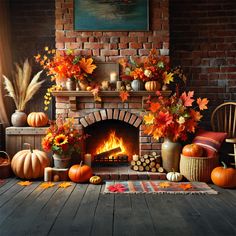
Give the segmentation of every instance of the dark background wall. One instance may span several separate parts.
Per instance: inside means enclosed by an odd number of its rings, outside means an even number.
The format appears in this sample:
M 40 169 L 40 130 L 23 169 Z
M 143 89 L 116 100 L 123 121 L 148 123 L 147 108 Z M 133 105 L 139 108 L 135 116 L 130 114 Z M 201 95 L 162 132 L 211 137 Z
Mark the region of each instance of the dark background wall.
M 215 106 L 225 101 L 236 100 L 236 0 L 227 0 L 223 1 L 217 0 L 200 0 L 196 1 L 182 0 L 170 0 L 170 43 L 171 53 L 170 57 L 173 64 L 179 64 L 183 66 L 188 78 L 187 84 L 189 89 L 194 90 L 197 95 L 208 97 L 210 101 L 210 108 L 205 120 L 209 119 L 209 114 Z
M 169 6 L 170 32 L 170 58 L 173 65 L 182 65 L 187 75 L 188 79 L 187 84 L 188 88 L 195 91 L 196 96 L 208 97 L 210 101 L 210 109 L 206 113 L 204 117 L 207 121 L 213 108 L 224 101 L 236 100 L 236 2 L 233 0 L 219 1 L 221 0 L 200 0 L 196 1 L 182 0 L 169 0 Z M 62 23 L 55 19 L 55 6 L 61 8 L 61 13 L 56 17 L 66 16 L 70 19 L 63 19 L 67 24 L 71 25 L 73 11 L 64 11 L 73 7 L 73 0 L 57 0 L 57 4 L 52 0 L 39 0 L 35 1 L 27 0 L 10 0 L 10 7 L 12 31 L 12 45 L 14 61 L 19 61 L 27 57 L 31 58 L 46 45 L 55 47 L 55 25 Z M 158 7 L 164 7 L 168 6 L 168 1 L 151 0 L 151 27 L 159 27 L 158 23 L 153 23 L 156 18 L 161 14 Z M 163 45 L 155 43 L 159 42 L 158 37 L 152 37 L 153 45 L 157 45 L 161 48 Z M 42 96 L 35 103 L 42 108 Z M 58 40 L 63 40 L 58 32 Z M 31 105 L 29 109 L 36 109 L 36 107 Z M 70 37 L 77 39 L 71 32 Z M 129 35 L 123 36 L 129 41 Z M 66 42 L 71 45 L 77 42 Z M 168 43 L 164 47 L 169 47 Z M 74 35 L 78 35 L 77 31 Z M 60 44 L 57 46 L 64 46 Z

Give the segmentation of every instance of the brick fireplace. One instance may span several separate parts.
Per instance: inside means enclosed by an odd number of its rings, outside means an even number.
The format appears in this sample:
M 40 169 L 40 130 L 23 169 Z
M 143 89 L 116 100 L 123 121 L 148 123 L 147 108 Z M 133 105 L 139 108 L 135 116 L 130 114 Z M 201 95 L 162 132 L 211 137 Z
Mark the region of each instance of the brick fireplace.
M 147 56 L 152 48 L 157 49 L 161 55 L 165 56 L 167 61 L 169 60 L 169 0 L 149 0 L 149 30 L 140 32 L 136 31 L 110 31 L 75 31 L 73 22 L 74 10 L 74 0 L 56 0 L 56 10 L 55 14 L 56 20 L 55 28 L 56 34 L 56 49 L 59 50 L 73 49 L 77 54 L 93 56 L 95 62 L 110 63 L 117 63 L 119 59 L 126 57 L 138 57 Z M 102 101 L 101 103 L 94 102 L 93 96 L 91 92 L 79 91 L 60 91 L 52 93 L 56 99 L 56 115 L 61 115 L 65 117 L 74 117 L 81 132 L 85 133 L 93 126 L 105 125 L 108 120 L 111 124 L 119 123 L 132 128 L 128 129 L 128 133 L 137 133 L 135 144 L 131 147 L 132 151 L 142 155 L 151 151 L 160 152 L 161 143 L 144 134 L 142 122 L 143 109 L 145 104 L 145 99 L 150 95 L 155 95 L 147 91 L 131 92 L 128 101 L 123 103 L 120 98 L 118 92 L 114 91 L 105 91 L 100 94 Z M 88 151 L 85 143 L 82 147 L 82 154 Z M 99 78 L 100 81 L 106 78 Z
M 105 128 L 107 122 L 111 130 L 115 129 L 116 133 L 123 136 L 124 142 L 131 142 L 128 148 L 133 150 L 129 154 L 129 160 L 131 159 L 133 154 L 137 154 L 142 155 L 150 153 L 152 151 L 160 153 L 161 143 L 143 132 L 142 118 L 144 109 L 146 105 L 146 100 L 149 95 L 155 95 L 154 92 L 143 91 L 131 92 L 128 101 L 122 102 L 118 92 L 114 91 L 101 91 L 100 94 L 103 102 L 95 102 L 91 92 L 83 91 L 58 91 L 53 93 L 56 98 L 56 114 L 65 117 L 74 117 L 81 133 L 82 134 L 89 134 L 88 129 L 93 130 L 95 125 L 99 127 L 104 126 Z M 89 151 L 89 145 L 86 145 L 86 139 L 84 145 L 82 145 L 82 155 Z M 137 134 L 135 139 L 129 141 L 127 135 L 135 136 L 135 132 Z M 163 95 L 168 95 L 170 91 L 163 91 Z M 100 128 L 99 134 L 106 131 Z M 102 135 L 96 135 L 96 130 L 94 134 L 100 139 Z M 127 128 L 121 132 L 123 126 Z M 116 127 L 118 122 L 120 126 Z M 93 143 L 97 139 L 93 139 Z M 89 127 L 93 126 L 92 129 Z M 109 130 L 108 126 L 107 130 Z

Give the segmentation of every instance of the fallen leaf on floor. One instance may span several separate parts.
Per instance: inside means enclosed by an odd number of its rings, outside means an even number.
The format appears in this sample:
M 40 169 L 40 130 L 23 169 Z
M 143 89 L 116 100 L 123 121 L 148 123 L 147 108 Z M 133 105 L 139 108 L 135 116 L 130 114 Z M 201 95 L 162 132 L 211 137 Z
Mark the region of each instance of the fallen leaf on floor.
M 18 185 L 24 186 L 28 186 L 32 184 L 32 182 L 28 181 L 22 181 L 18 182 Z
M 51 182 L 45 182 L 41 184 L 40 183 L 40 187 L 44 188 L 45 189 L 49 188 L 54 186 L 55 184 Z
M 159 187 L 166 188 L 170 187 L 170 183 L 166 182 L 163 182 L 159 184 Z
M 192 188 L 192 185 L 190 184 L 185 184 L 183 183 L 178 186 L 184 190 L 187 190 Z
M 71 186 L 72 184 L 69 182 L 63 182 L 59 184 L 58 187 L 61 188 L 66 188 Z

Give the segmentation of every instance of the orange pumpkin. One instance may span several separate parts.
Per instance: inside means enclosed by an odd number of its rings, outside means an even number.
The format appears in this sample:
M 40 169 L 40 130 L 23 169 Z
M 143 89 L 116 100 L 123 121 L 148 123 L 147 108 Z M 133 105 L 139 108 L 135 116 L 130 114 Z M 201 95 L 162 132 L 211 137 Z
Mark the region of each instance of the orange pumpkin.
M 216 185 L 220 187 L 227 188 L 235 188 L 236 186 L 236 169 L 234 168 L 227 168 L 226 164 L 223 162 L 222 161 L 223 167 L 217 167 L 212 171 L 211 176 L 212 182 Z
M 193 157 L 199 157 L 203 156 L 203 149 L 200 145 L 194 144 L 188 144 L 184 146 L 182 152 L 182 153 L 184 156 Z
M 155 91 L 160 90 L 161 86 L 161 84 L 157 81 L 147 81 L 145 84 L 145 89 L 148 91 Z
M 41 177 L 43 177 L 44 173 L 44 168 L 50 166 L 50 161 L 45 152 L 35 149 L 34 151 L 29 144 L 29 149 L 23 150 L 20 151 L 15 154 L 11 162 L 11 167 L 15 175 L 21 178 L 26 179 L 35 179 Z
M 82 165 L 82 163 L 74 165 L 73 164 L 69 170 L 68 174 L 70 179 L 74 182 L 79 183 L 88 182 L 89 180 L 93 175 L 93 173 L 92 168 L 86 165 Z
M 27 122 L 29 126 L 34 127 L 39 127 L 46 126 L 48 123 L 48 116 L 43 112 L 32 112 L 28 115 L 27 119 Z

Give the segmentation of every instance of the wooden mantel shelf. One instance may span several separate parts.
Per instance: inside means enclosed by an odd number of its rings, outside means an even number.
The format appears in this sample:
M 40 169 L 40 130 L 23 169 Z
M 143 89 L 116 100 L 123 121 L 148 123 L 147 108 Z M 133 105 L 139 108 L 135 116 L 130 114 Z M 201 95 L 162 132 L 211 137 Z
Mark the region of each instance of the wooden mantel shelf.
M 93 96 L 92 92 L 88 91 L 55 91 L 51 93 L 55 96 L 70 97 L 91 97 Z M 154 96 L 155 94 L 155 92 L 145 91 L 132 91 L 128 93 L 131 95 L 129 96 L 134 96 L 138 97 L 149 96 L 149 95 Z M 115 97 L 119 96 L 119 92 L 117 91 L 99 91 L 99 96 L 102 97 Z M 171 93 L 171 91 L 167 90 L 169 91 L 162 91 L 162 94 L 165 96 L 169 96 Z
M 56 91 L 52 92 L 52 95 L 56 97 L 68 97 L 69 99 L 70 109 L 73 111 L 77 110 L 77 98 L 82 97 L 92 97 L 94 96 L 91 91 L 69 91 L 64 90 L 60 91 Z M 155 96 L 156 92 L 144 91 L 132 91 L 130 92 L 129 93 L 130 97 L 141 97 L 142 99 L 142 100 L 148 97 L 149 96 Z M 99 91 L 99 96 L 102 97 L 119 97 L 119 93 L 121 92 L 115 91 Z M 161 91 L 162 95 L 167 97 L 168 96 L 171 94 L 171 91 L 167 90 L 169 91 Z

